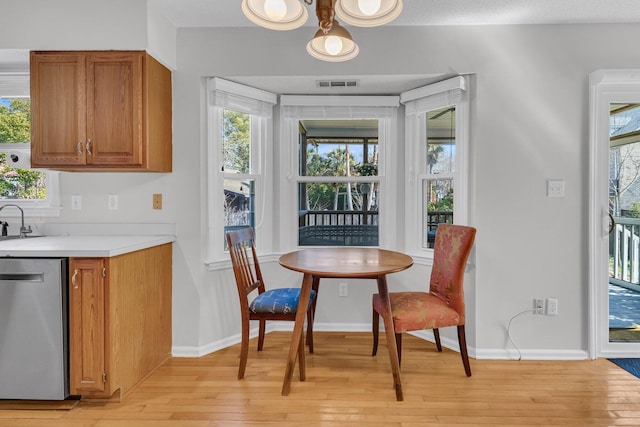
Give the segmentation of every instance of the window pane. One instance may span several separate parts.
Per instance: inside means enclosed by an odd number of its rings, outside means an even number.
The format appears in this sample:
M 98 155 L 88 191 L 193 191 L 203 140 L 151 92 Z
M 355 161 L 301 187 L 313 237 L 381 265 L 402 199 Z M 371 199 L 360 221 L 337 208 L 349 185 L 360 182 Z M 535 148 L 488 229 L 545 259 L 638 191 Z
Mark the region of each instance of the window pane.
M 316 121 L 304 121 L 300 123 L 301 131 L 299 143 L 299 175 L 307 176 L 377 176 L 378 153 L 377 120 L 320 120 Z M 329 133 L 341 136 L 317 136 L 318 133 L 323 134 Z
M 636 134 L 640 129 L 640 105 L 636 104 L 611 104 L 610 127 L 610 136 L 614 139 L 631 134 Z
M 30 141 L 30 123 L 31 119 L 30 106 L 30 98 L 0 98 L 0 143 L 24 143 Z
M 251 173 L 251 143 L 250 120 L 250 115 L 246 113 L 237 112 L 229 110 L 224 110 L 223 125 L 223 169 L 228 172 L 236 172 L 246 174 Z
M 225 178 L 224 183 L 224 235 L 228 231 L 255 226 L 255 180 L 247 179 L 233 179 Z M 225 250 L 227 248 L 225 239 Z
M 300 151 L 306 154 L 300 164 L 300 176 L 378 176 L 377 168 L 378 150 L 377 139 L 320 139 L 316 138 L 306 140 L 302 138 Z M 306 151 L 302 148 L 306 145 Z
M 0 200 L 9 199 L 15 200 L 28 199 L 34 200 L 46 198 L 46 181 L 44 172 L 12 167 L 7 161 L 10 148 L 0 151 Z M 8 98 L 0 98 L 0 143 L 16 143 L 16 147 L 30 141 L 30 98 Z M 20 153 L 25 151 L 21 148 Z
M 46 198 L 46 181 L 44 172 L 25 169 L 13 168 L 7 164 L 7 153 L 0 152 L 0 199 L 39 199 L 41 200 Z
M 427 113 L 427 150 L 426 169 L 428 174 L 433 174 L 452 173 L 455 169 L 455 106 L 451 106 L 440 109 L 431 111 Z
M 363 183 L 300 183 L 298 187 L 299 227 L 299 235 L 298 244 L 302 246 L 378 246 L 378 194 L 379 182 Z
M 453 199 L 454 194 L 453 179 L 427 179 L 423 181 L 423 222 L 424 226 L 423 241 L 423 247 L 430 248 L 434 248 L 435 234 L 439 223 L 453 223 Z

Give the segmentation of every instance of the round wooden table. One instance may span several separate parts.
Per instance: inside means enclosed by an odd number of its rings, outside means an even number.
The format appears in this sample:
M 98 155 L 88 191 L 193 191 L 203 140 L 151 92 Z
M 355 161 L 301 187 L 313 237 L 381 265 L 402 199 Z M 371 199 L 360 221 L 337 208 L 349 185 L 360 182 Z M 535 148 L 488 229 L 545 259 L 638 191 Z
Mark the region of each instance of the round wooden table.
M 285 254 L 280 257 L 279 262 L 285 268 L 300 272 L 304 274 L 291 344 L 285 374 L 282 391 L 282 395 L 288 395 L 297 355 L 300 360 L 300 374 L 301 380 L 305 380 L 305 355 L 302 341 L 307 302 L 312 288 L 317 289 L 321 278 L 372 279 L 377 281 L 379 294 L 388 315 L 383 316 L 387 341 L 397 400 L 403 400 L 399 362 L 388 294 L 386 278 L 387 274 L 401 271 L 413 266 L 413 261 L 411 257 L 400 252 L 368 247 L 346 247 L 340 248 L 325 247 L 319 248 L 300 250 Z

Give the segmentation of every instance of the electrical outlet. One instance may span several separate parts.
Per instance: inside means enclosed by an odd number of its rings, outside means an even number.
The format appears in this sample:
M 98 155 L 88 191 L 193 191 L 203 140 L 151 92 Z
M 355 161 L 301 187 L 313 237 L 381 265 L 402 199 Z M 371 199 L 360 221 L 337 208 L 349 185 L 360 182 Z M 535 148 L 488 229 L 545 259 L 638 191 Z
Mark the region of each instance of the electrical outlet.
M 533 301 L 533 314 L 541 314 L 541 315 L 545 313 L 545 303 L 544 299 L 540 299 L 534 298 Z
M 546 309 L 545 314 L 548 315 L 558 315 L 558 299 L 554 298 L 547 298 L 546 301 Z
M 565 181 L 562 179 L 549 179 L 547 182 L 547 197 L 565 197 Z
M 340 283 L 339 286 L 339 296 L 342 297 L 347 297 L 348 295 L 348 284 L 346 283 Z
M 153 209 L 156 210 L 161 210 L 162 208 L 162 194 L 153 194 Z
M 108 197 L 108 209 L 111 210 L 117 210 L 118 208 L 118 196 L 115 194 L 109 194 Z

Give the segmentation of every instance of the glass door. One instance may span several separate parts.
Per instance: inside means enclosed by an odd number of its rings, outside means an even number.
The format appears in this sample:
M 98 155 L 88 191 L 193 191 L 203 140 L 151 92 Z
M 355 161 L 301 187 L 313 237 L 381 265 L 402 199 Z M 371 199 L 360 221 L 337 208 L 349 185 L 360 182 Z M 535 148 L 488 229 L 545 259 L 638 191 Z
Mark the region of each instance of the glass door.
M 608 188 L 609 208 L 609 233 L 608 237 L 609 247 L 608 255 L 609 279 L 607 284 L 608 300 L 608 342 L 621 344 L 640 341 L 640 103 L 610 103 L 609 174 Z
M 590 73 L 590 118 L 588 227 L 589 277 L 589 333 L 588 350 L 590 358 L 637 357 L 640 353 L 640 337 L 637 332 L 640 321 L 640 213 L 640 70 L 618 69 L 603 69 Z

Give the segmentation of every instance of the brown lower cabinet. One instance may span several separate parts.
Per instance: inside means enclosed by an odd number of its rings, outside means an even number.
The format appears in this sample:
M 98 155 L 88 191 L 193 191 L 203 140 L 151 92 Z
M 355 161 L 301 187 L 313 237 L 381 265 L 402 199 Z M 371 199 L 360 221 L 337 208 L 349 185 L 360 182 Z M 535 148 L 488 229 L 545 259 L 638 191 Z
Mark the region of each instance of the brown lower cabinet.
M 113 257 L 103 258 L 71 258 L 69 264 L 69 332 L 70 394 L 86 397 L 105 397 L 123 398 L 139 383 L 171 356 L 171 309 L 172 247 L 170 243 Z

